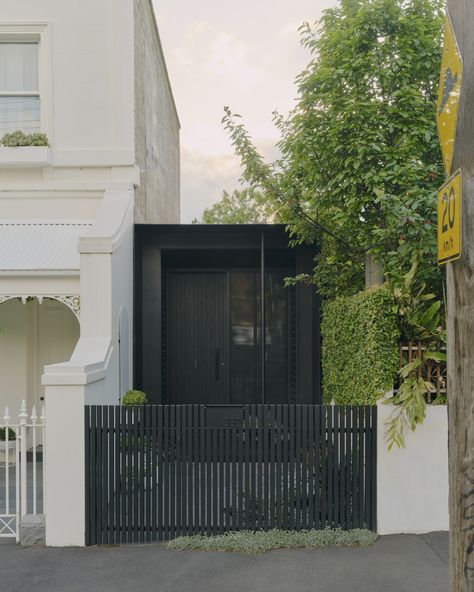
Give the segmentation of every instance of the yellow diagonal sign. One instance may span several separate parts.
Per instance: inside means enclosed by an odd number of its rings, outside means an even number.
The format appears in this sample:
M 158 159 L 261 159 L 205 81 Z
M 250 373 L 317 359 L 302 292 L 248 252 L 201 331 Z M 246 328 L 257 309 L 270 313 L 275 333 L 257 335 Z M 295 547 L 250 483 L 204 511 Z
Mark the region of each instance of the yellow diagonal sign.
M 462 60 L 455 36 L 450 18 L 446 16 L 444 28 L 444 43 L 442 55 L 440 83 L 439 87 L 436 114 L 438 131 L 444 165 L 447 177 L 451 174 L 452 165 L 461 87 L 462 75 Z
M 461 171 L 459 170 L 438 190 L 438 204 L 437 208 L 438 214 L 438 264 L 443 264 L 459 258 L 461 253 L 461 198 L 462 186 Z

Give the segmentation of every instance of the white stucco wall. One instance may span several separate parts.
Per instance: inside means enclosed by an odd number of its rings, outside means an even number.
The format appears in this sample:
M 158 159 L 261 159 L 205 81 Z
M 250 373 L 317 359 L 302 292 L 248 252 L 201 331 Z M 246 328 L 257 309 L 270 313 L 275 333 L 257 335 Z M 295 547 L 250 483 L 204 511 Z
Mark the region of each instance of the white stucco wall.
M 100 207 L 95 221 L 89 232 L 80 239 L 79 248 L 81 255 L 81 337 L 69 363 L 46 367 L 43 379 L 46 392 L 46 439 L 47 461 L 45 471 L 46 497 L 46 541 L 49 546 L 81 545 L 85 544 L 84 441 L 84 404 L 119 404 L 120 396 L 119 346 L 118 342 L 120 314 L 125 310 L 129 320 L 129 341 L 126 376 L 132 376 L 132 351 L 131 344 L 133 313 L 133 217 L 134 191 L 130 189 L 107 192 Z M 124 390 L 129 385 L 121 385 Z
M 42 112 L 43 129 L 48 135 L 52 149 L 52 166 L 103 165 L 116 165 L 133 164 L 134 135 L 133 104 L 133 6 L 131 0 L 82 0 L 78 2 L 65 2 L 61 0 L 3 0 L 0 23 L 45 23 L 48 29 L 41 53 L 40 72 L 40 81 L 47 79 L 49 87 L 44 89 Z M 40 170 L 37 177 L 43 176 Z
M 11 215 L 12 203 L 2 203 L 4 191 L 35 192 L 32 197 L 47 201 L 48 212 L 53 191 L 58 202 L 63 198 L 57 191 L 103 191 L 112 187 L 136 186 L 135 217 L 137 222 L 168 223 L 179 221 L 180 166 L 179 143 L 179 123 L 155 19 L 151 0 L 83 0 L 73 3 L 62 0 L 3 0 L 0 18 L 0 40 L 7 35 L 20 39 L 25 29 L 40 38 L 40 69 L 41 130 L 47 134 L 51 147 L 40 160 L 23 155 L 25 150 L 45 152 L 43 148 L 16 149 L 0 147 L 0 217 Z M 33 205 L 31 217 L 38 215 L 37 208 Z M 86 209 L 90 204 L 83 201 L 82 206 Z
M 0 219 L 17 220 L 33 220 L 37 219 L 44 220 L 73 220 L 78 221 L 85 220 L 89 221 L 94 219 L 103 197 L 105 190 L 76 190 L 72 191 L 64 190 L 29 190 L 25 191 L 19 190 L 4 190 L 4 179 L 0 168 Z
M 378 406 L 377 479 L 377 529 L 379 534 L 410 533 L 420 533 L 449 530 L 448 499 L 448 427 L 446 406 L 428 406 L 425 421 L 413 431 L 406 434 L 406 449 L 399 449 L 394 447 L 389 452 L 385 440 L 385 423 L 393 410 L 392 406 L 383 404 Z

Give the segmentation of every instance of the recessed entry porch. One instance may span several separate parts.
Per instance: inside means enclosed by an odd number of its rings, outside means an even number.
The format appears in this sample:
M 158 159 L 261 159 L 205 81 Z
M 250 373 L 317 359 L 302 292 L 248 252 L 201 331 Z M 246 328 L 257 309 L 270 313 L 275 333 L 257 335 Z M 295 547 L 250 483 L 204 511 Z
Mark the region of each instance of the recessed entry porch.
M 289 248 L 284 226 L 275 225 L 207 226 L 189 225 L 136 225 L 135 235 L 135 386 L 145 391 L 151 403 L 186 403 L 214 405 L 238 405 L 264 403 L 320 403 L 319 297 L 312 286 L 285 287 L 285 277 L 311 271 L 315 252 L 313 248 L 303 247 Z
M 0 297 L 0 399 L 3 409 L 8 406 L 12 414 L 17 415 L 21 401 L 26 399 L 29 410 L 34 405 L 40 413 L 44 396 L 44 388 L 41 383 L 44 366 L 69 360 L 79 339 L 80 328 L 79 321 L 73 310 L 74 298 L 64 298 L 70 305 L 53 298 L 19 297 Z

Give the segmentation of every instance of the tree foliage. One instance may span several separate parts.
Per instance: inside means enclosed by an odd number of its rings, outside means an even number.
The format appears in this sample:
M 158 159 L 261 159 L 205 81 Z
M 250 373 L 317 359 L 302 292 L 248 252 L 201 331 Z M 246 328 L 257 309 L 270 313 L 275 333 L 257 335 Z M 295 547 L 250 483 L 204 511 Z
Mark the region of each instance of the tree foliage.
M 231 194 L 224 190 L 221 200 L 203 211 L 202 220 L 194 219 L 193 224 L 203 223 L 206 224 L 245 224 L 270 223 L 275 221 L 272 203 L 265 199 L 261 192 L 253 188 L 248 188 L 240 191 L 235 189 Z
M 443 15 L 443 0 L 341 0 L 337 7 L 327 10 L 316 29 L 307 24 L 302 27 L 302 44 L 312 53 L 312 60 L 297 79 L 299 97 L 296 107 L 286 119 L 275 113 L 275 122 L 281 133 L 281 159 L 272 163 L 263 162 L 239 116 L 226 107 L 223 121 L 243 166 L 243 179 L 256 189 L 272 204 L 280 219 L 287 222 L 296 241 L 323 244 L 317 259 L 314 278 L 321 293 L 329 297 L 357 292 L 363 286 L 363 268 L 367 252 L 381 262 L 387 274 L 409 271 L 416 253 L 419 263 L 417 279 L 439 294 L 441 277 L 436 265 L 436 190 L 444 180 L 434 115 L 440 60 L 440 43 Z

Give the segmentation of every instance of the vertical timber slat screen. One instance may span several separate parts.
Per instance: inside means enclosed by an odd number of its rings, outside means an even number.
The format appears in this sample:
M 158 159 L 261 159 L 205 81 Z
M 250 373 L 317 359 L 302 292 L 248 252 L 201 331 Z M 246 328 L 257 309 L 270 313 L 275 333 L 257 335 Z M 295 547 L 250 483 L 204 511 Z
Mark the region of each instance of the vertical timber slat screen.
M 89 406 L 85 408 L 86 464 L 86 544 L 93 545 L 160 541 L 190 534 L 213 534 L 245 529 L 262 530 L 276 528 L 296 530 L 332 527 L 376 529 L 376 407 L 350 407 L 307 405 L 252 405 L 228 407 L 193 405 L 161 405 L 132 408 Z

